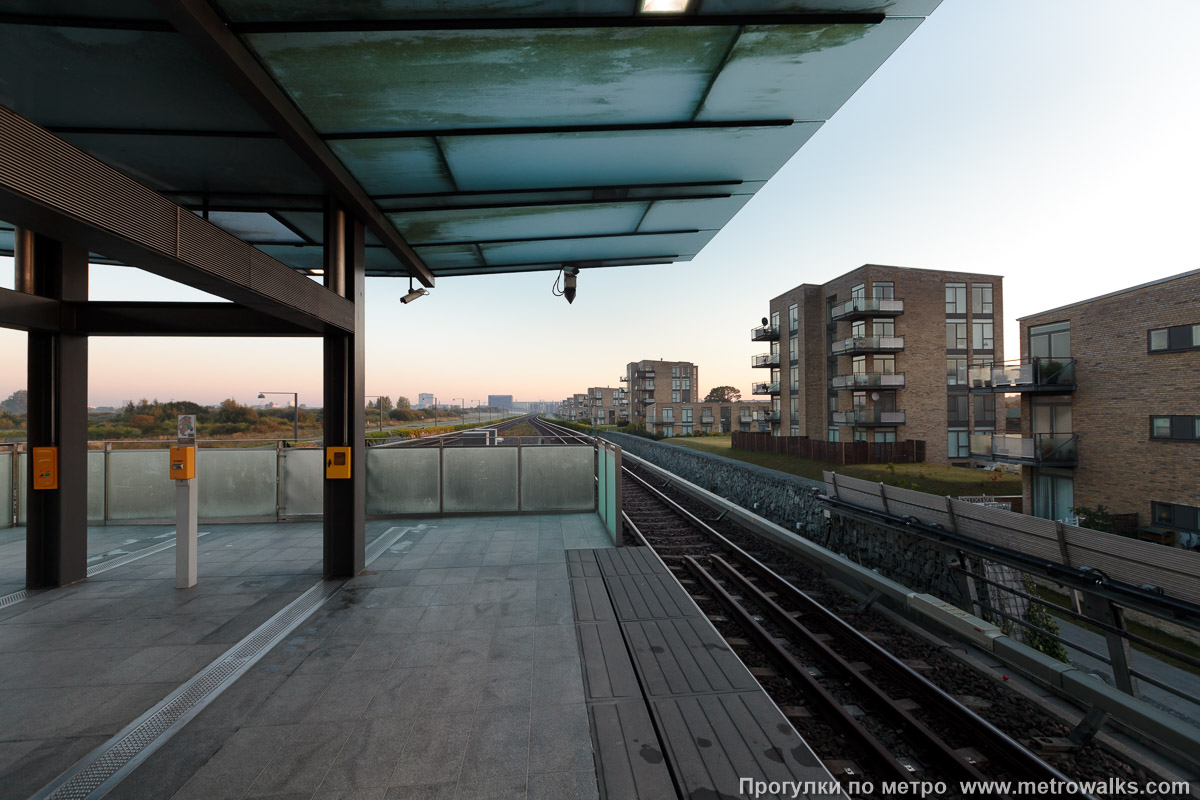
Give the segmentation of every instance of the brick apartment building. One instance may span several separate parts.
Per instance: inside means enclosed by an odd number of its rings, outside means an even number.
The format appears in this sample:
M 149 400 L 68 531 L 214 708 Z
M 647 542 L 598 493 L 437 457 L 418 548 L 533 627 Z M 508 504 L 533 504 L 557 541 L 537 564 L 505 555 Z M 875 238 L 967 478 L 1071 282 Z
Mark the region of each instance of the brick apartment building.
M 733 431 L 756 432 L 769 430 L 768 415 L 771 409 L 768 402 L 740 402 L 728 403 L 699 401 L 688 403 L 656 403 L 649 407 L 645 423 L 647 432 L 669 437 L 699 434 L 728 433 Z
M 610 387 L 589 387 L 586 394 L 587 398 L 586 417 L 593 425 L 617 425 L 620 421 L 629 419 L 629 404 L 626 391 L 623 387 L 616 388 Z
M 589 395 L 582 393 L 576 393 L 561 401 L 559 415 L 565 420 L 585 422 L 589 421 Z
M 1022 465 L 1025 508 L 1041 518 L 1071 519 L 1071 508 L 1104 506 L 1112 513 L 1134 515 L 1143 536 L 1197 548 L 1200 542 L 1200 277 L 1197 270 L 1021 318 L 1021 361 L 972 374 L 972 395 L 1021 393 L 1022 433 L 1018 436 L 976 436 L 972 443 L 973 456 Z
M 644 360 L 627 364 L 626 375 L 620 379 L 628 388 L 627 392 L 630 412 L 629 421 L 633 424 L 646 424 L 648 410 L 656 404 L 695 402 L 701 395 L 699 390 L 698 367 L 691 362 Z
M 769 379 L 754 384 L 753 394 L 770 396 L 771 431 L 775 435 L 841 440 L 877 441 L 925 440 L 927 461 L 934 463 L 969 463 L 971 432 L 1004 429 L 1003 397 L 992 395 L 970 396 L 967 383 L 969 365 L 1003 361 L 1003 313 L 1001 276 L 867 264 L 821 285 L 804 284 L 771 299 L 765 324 L 752 330 L 751 341 L 769 342 L 770 351 L 753 357 L 751 366 L 769 370 Z

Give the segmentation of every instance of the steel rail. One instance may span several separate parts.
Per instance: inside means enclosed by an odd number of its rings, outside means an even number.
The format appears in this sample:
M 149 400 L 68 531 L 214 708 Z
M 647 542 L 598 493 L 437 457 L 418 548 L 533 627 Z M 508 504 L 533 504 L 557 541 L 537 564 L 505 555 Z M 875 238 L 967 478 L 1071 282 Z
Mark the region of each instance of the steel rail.
M 1036 779 L 1067 783 L 1071 780 L 1003 732 L 966 707 L 840 618 L 833 612 L 818 603 L 754 557 L 626 467 L 624 472 L 716 544 L 733 555 L 780 594 L 786 594 L 823 619 L 842 636 L 841 641 L 852 645 L 866 657 L 876 660 L 881 671 L 891 673 L 901 686 L 911 684 L 922 688 L 921 698 L 957 724 L 965 724 L 986 738 L 985 747 L 1011 767 Z
M 869 758 L 868 765 L 882 778 L 904 782 L 916 782 L 916 775 L 870 732 L 787 650 L 726 590 L 715 581 L 695 558 L 686 555 L 683 560 L 690 573 L 703 585 L 705 590 L 733 617 L 736 624 L 748 633 L 762 652 L 784 673 L 786 678 L 819 706 L 823 713 L 822 720 L 839 729 L 858 744 L 861 753 Z

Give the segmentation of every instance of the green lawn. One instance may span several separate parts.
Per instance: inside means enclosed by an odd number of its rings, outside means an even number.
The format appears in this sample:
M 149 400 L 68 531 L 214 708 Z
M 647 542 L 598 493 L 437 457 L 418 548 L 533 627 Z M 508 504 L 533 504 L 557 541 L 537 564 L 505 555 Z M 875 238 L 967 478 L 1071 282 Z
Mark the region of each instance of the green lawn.
M 663 443 L 687 447 L 816 480 L 822 480 L 824 470 L 835 471 L 841 474 L 941 495 L 1021 495 L 1021 481 L 1018 476 L 983 470 L 928 464 L 894 464 L 894 473 L 886 464 L 842 465 L 779 454 L 733 449 L 730 436 L 712 436 L 708 437 L 665 439 Z

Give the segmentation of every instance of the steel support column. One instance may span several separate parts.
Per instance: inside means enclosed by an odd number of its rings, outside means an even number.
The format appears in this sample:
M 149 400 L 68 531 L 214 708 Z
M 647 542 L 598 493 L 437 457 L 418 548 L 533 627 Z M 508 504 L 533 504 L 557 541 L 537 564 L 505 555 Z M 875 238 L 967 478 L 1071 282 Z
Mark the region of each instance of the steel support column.
M 363 226 L 332 200 L 325 211 L 325 286 L 353 303 L 353 332 L 327 333 L 324 337 L 324 400 L 323 425 L 325 446 L 350 446 L 351 477 L 347 479 L 324 479 L 323 539 L 324 573 L 326 577 L 348 577 L 359 573 L 365 566 L 365 378 L 364 321 L 365 255 Z
M 27 492 L 26 571 L 28 588 L 67 585 L 86 578 L 87 540 L 87 397 L 88 339 L 82 334 L 31 331 L 28 335 L 28 396 L 27 439 L 29 447 L 58 447 L 58 488 L 34 490 L 34 458 L 27 458 L 26 479 Z M 86 301 L 88 292 L 88 251 L 19 229 L 16 233 L 16 290 L 55 300 Z

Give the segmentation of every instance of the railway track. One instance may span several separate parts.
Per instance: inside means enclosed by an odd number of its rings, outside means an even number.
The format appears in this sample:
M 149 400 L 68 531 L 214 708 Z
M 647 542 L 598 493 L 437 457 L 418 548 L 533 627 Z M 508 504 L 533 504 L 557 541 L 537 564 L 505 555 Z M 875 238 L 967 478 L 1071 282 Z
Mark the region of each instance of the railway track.
M 921 666 L 896 657 L 779 573 L 795 572 L 784 555 L 763 542 L 751 552 L 657 489 L 632 470 L 626 469 L 622 491 L 627 530 L 638 544 L 654 549 L 697 601 L 778 704 L 840 777 L 858 780 L 943 783 L 952 788 L 964 781 L 1011 780 L 1069 782 L 1065 774 L 951 696 L 921 674 Z
M 592 444 L 589 437 L 551 424 L 534 415 L 526 415 L 494 424 L 465 430 L 414 438 L 397 439 L 375 446 L 384 448 L 405 447 L 451 447 L 485 445 L 507 446 L 549 444 Z M 535 432 L 532 436 L 527 433 L 530 428 Z

